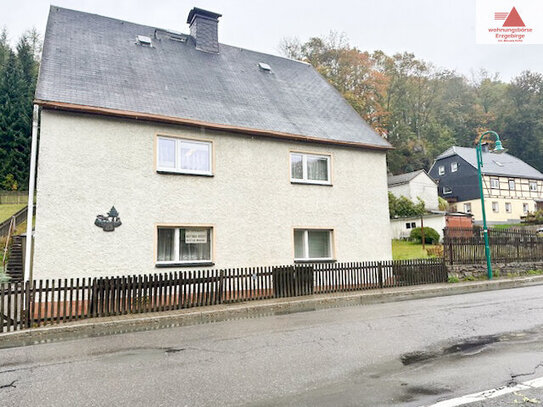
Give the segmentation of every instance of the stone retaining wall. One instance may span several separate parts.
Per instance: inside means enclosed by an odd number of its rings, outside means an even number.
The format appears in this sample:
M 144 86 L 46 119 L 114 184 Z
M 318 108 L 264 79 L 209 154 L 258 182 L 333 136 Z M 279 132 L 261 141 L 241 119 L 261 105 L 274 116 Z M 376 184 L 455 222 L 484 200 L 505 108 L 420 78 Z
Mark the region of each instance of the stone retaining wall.
M 535 262 L 522 262 L 500 263 L 493 263 L 492 266 L 493 273 L 495 277 L 513 275 L 513 276 L 526 275 L 529 271 L 538 270 L 543 270 L 543 261 L 539 261 Z M 486 263 L 482 263 L 478 264 L 466 264 L 446 265 L 448 271 L 449 277 L 456 277 L 460 279 L 465 279 L 466 277 L 485 278 L 487 275 Z

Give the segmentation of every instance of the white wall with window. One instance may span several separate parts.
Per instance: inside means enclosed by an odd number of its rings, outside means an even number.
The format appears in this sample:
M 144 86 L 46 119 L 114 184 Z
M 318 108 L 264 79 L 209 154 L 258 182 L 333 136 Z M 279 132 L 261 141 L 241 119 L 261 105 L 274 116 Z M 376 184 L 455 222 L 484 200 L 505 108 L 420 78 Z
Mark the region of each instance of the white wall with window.
M 464 212 L 467 213 L 472 213 L 472 207 L 471 203 L 464 203 Z
M 505 209 L 506 213 L 512 213 L 512 204 L 510 202 L 506 202 L 505 205 Z
M 308 229 L 314 225 L 333 230 L 333 244 L 328 255 L 323 242 L 319 256 L 331 257 L 336 261 L 385 260 L 392 258 L 389 219 L 385 152 L 373 150 L 243 135 L 221 131 L 140 121 L 117 120 L 88 115 L 66 114 L 43 110 L 41 139 L 46 141 L 40 148 L 40 168 L 38 178 L 38 199 L 40 206 L 37 214 L 34 266 L 38 278 L 62 278 L 156 273 L 158 262 L 211 262 L 216 265 L 203 267 L 224 268 L 292 264 L 294 259 L 294 228 Z M 291 153 L 306 150 L 315 156 L 330 157 L 330 180 L 334 186 L 320 185 L 306 186 L 291 182 Z M 93 224 L 97 214 L 105 214 L 114 204 L 123 224 L 108 234 Z M 183 239 L 181 228 L 201 228 L 212 225 L 208 243 L 190 243 Z M 63 194 L 47 194 L 52 190 L 77 191 L 68 201 Z M 213 177 L 196 174 L 176 174 L 173 169 L 210 173 Z M 313 256 L 318 247 L 313 243 L 306 256 Z M 160 137 L 173 141 L 159 147 Z M 159 240 L 158 227 L 175 229 L 162 232 Z M 192 155 L 200 156 L 199 160 L 187 161 Z M 165 270 L 183 270 L 182 265 Z M 322 170 L 319 181 L 326 179 Z M 315 167 L 325 168 L 322 161 Z M 199 266 L 187 266 L 186 271 Z M 96 150 L 97 145 L 108 147 Z M 86 180 L 83 188 L 80 179 Z
M 290 152 L 291 181 L 297 183 L 320 184 L 331 184 L 331 157 L 328 155 L 324 155 L 296 152 Z

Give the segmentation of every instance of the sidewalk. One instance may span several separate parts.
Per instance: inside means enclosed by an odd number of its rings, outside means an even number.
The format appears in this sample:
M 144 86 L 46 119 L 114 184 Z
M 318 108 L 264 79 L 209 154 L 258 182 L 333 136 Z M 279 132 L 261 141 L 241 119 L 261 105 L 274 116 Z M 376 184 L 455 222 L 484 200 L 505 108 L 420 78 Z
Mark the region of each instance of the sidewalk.
M 14 347 L 46 342 L 71 339 L 82 337 L 98 336 L 179 326 L 191 325 L 237 319 L 311 311 L 329 308 L 419 299 L 440 296 L 454 295 L 538 285 L 543 285 L 543 275 L 487 281 L 435 284 L 363 291 L 283 298 L 193 308 L 157 313 L 135 314 L 104 318 L 96 318 L 38 328 L 0 334 L 0 348 Z

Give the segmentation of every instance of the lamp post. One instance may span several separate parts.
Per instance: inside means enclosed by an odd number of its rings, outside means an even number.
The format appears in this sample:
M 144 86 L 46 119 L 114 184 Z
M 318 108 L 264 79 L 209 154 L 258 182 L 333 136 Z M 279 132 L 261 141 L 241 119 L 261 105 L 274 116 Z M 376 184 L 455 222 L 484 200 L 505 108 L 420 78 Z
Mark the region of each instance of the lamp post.
M 499 154 L 505 151 L 503 147 L 498 134 L 493 131 L 486 131 L 481 135 L 477 144 L 476 150 L 478 169 L 479 185 L 482 209 L 483 227 L 483 233 L 484 237 L 488 279 L 492 279 L 493 275 L 492 273 L 491 258 L 489 243 L 487 223 L 486 220 L 486 213 L 484 199 L 484 194 L 482 172 L 483 163 L 482 148 L 482 141 L 485 135 L 490 134 L 494 135 L 496 139 L 495 147 L 492 152 Z

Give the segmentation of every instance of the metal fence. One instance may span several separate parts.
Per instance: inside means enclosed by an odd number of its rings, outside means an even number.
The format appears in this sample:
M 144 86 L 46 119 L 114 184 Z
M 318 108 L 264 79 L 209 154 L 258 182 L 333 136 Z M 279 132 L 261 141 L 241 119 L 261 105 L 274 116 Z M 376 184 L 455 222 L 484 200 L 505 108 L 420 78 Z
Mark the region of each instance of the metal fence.
M 419 260 L 312 264 L 177 272 L 147 275 L 100 278 L 45 280 L 23 283 L 0 283 L 0 315 L 2 319 L 0 332 L 10 331 L 89 318 L 174 310 L 178 309 L 265 299 L 382 288 L 446 282 L 447 273 L 442 259 L 423 259 Z
M 491 227 L 488 231 L 490 249 L 492 261 L 506 263 L 511 262 L 536 261 L 543 260 L 543 238 L 533 231 L 520 229 L 492 229 Z M 483 231 L 480 227 L 472 228 L 444 228 L 444 256 L 447 264 L 472 264 L 483 263 L 486 261 Z
M 24 222 L 27 218 L 28 206 L 26 206 L 15 213 L 6 220 L 0 223 L 0 237 L 7 236 L 9 232 L 11 220 L 15 216 L 15 226 L 17 226 Z M 36 206 L 32 207 L 35 215 Z

